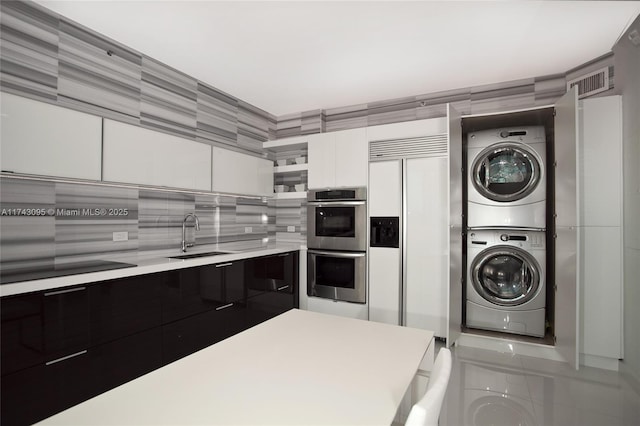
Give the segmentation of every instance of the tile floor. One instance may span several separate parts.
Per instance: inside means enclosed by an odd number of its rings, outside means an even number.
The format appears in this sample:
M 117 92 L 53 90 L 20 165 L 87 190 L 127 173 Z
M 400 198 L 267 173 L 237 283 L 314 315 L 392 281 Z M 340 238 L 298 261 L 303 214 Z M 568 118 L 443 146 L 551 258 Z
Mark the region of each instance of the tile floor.
M 440 419 L 440 426 L 485 425 L 522 425 L 567 426 L 574 425 L 587 426 L 640 425 L 640 396 L 629 383 L 616 372 L 581 366 L 579 371 L 574 370 L 564 363 L 542 359 L 466 347 L 455 347 L 453 351 L 453 368 Z

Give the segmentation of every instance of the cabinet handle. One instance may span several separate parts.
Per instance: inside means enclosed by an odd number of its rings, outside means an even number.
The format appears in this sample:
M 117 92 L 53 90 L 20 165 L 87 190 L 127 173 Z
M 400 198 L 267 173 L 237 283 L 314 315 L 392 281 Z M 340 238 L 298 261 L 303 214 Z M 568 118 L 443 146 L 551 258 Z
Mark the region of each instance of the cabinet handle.
M 46 362 L 45 365 L 48 366 L 65 360 L 79 356 L 87 353 L 89 351 L 85 350 L 84 350 L 79 352 L 62 357 L 51 361 Z
M 277 288 L 277 291 L 279 291 L 289 288 L 289 285 L 285 285 L 287 286 L 284 286 Z
M 290 255 L 292 253 L 283 253 L 285 254 L 280 254 L 277 256 L 282 257 L 286 257 Z
M 217 264 L 215 265 L 217 268 L 229 266 L 233 264 L 233 262 L 227 262 L 229 263 Z
M 216 311 L 218 311 L 232 307 L 234 304 L 232 303 L 228 303 L 230 304 L 225 305 L 215 308 Z
M 68 289 L 50 292 L 44 294 L 45 298 L 46 296 L 50 296 L 68 293 L 79 291 L 86 290 L 86 287 L 78 287 L 76 288 Z

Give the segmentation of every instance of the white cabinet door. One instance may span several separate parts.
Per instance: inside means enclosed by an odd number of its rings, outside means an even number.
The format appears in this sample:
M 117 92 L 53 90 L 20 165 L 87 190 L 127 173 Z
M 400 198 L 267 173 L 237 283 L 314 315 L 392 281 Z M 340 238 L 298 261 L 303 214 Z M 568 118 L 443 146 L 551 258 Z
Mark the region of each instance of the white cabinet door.
M 579 172 L 580 180 L 581 226 L 613 226 L 618 227 L 622 225 L 622 178 L 623 172 L 622 161 L 623 157 L 622 148 L 622 105 L 620 96 L 610 96 L 601 98 L 585 99 L 581 103 L 580 166 Z
M 365 128 L 318 134 L 308 142 L 308 174 L 309 189 L 322 188 L 356 186 L 366 186 L 368 174 L 368 148 Z
M 308 188 L 310 189 L 335 187 L 335 142 L 334 135 L 329 132 L 324 134 L 314 135 L 315 137 L 308 140 Z
M 622 107 L 620 95 L 581 100 L 581 126 L 579 152 L 579 197 L 581 221 L 580 231 L 580 289 L 581 295 L 580 352 L 587 356 L 582 362 L 589 365 L 588 356 L 608 358 L 616 363 L 623 355 L 622 344 L 623 292 L 622 193 L 623 184 L 622 169 L 623 162 L 622 145 Z
M 256 158 L 257 182 L 257 186 L 256 190 L 258 195 L 267 196 L 273 196 L 274 192 L 274 165 L 273 161 L 268 160 L 264 159 Z
M 213 173 L 212 174 L 212 190 L 216 192 L 222 192 L 239 194 L 269 196 L 273 194 L 273 162 L 233 151 L 216 147 L 213 147 L 212 160 Z
M 211 147 L 208 145 L 135 126 L 104 119 L 103 164 L 104 169 L 103 180 L 109 181 L 210 191 L 211 187 Z
M 366 186 L 368 178 L 368 145 L 366 128 L 359 128 L 343 131 L 335 132 L 334 138 L 335 154 L 335 186 L 340 187 L 353 187 Z
M 580 328 L 581 332 L 580 345 L 582 354 L 608 358 L 616 361 L 622 357 L 622 311 L 623 307 L 622 290 L 622 235 L 620 227 L 582 227 L 581 232 L 581 287 L 582 299 Z
M 102 118 L 2 92 L 1 97 L 0 144 L 1 170 L 19 173 L 96 180 L 101 179 L 101 160 Z

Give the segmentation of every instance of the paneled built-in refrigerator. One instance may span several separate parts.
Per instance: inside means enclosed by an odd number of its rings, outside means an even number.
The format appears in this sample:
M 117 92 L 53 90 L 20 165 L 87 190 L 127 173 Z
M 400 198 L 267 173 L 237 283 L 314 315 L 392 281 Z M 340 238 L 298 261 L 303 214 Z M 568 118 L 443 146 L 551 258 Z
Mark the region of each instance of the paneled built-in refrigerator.
M 369 206 L 370 228 L 369 266 L 369 320 L 431 330 L 439 337 L 446 337 L 448 324 L 449 268 L 449 167 L 446 144 L 433 139 L 437 149 L 422 158 L 401 158 L 377 161 L 374 153 L 369 166 Z M 372 144 L 372 151 L 377 148 Z

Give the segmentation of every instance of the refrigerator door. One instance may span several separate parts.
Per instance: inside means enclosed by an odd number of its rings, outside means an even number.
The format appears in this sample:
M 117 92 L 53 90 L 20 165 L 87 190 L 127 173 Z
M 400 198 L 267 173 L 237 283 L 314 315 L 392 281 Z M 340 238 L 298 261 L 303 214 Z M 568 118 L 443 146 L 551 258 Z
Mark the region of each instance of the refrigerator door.
M 401 252 L 399 247 L 376 247 L 372 244 L 369 249 L 369 319 L 373 321 L 397 325 L 401 325 Z M 373 162 L 369 164 L 369 217 L 400 217 L 399 228 L 400 234 L 399 245 L 401 245 L 402 216 L 402 160 L 390 160 L 388 161 Z M 370 236 L 370 242 L 375 241 Z
M 406 196 L 405 224 L 406 228 L 405 255 L 405 325 L 410 327 L 433 330 L 436 336 L 443 337 L 447 336 L 449 264 L 449 209 L 448 160 L 446 156 L 406 160 L 405 186 Z

